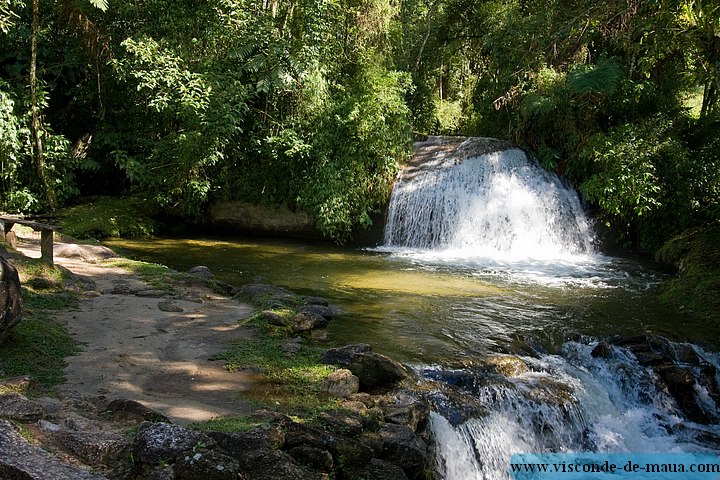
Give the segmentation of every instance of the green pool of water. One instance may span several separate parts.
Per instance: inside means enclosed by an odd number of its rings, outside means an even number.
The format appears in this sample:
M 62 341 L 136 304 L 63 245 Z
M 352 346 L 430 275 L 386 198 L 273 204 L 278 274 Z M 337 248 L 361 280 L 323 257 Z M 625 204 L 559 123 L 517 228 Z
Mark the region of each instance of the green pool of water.
M 612 281 L 594 278 L 595 273 L 571 274 L 583 281 L 555 282 L 538 282 L 529 269 L 518 274 L 498 266 L 464 265 L 326 244 L 273 239 L 272 238 L 161 238 L 150 240 L 107 240 L 107 246 L 121 248 L 131 258 L 164 264 L 181 271 L 197 265 L 206 265 L 222 280 L 232 284 L 269 283 L 285 286 L 300 294 L 323 296 L 343 311 L 328 327 L 328 346 L 359 342 L 369 343 L 377 350 L 407 362 L 424 363 L 454 363 L 496 352 L 526 352 L 533 349 L 553 352 L 568 336 L 655 333 L 674 339 L 689 340 L 711 349 L 720 344 L 720 335 L 657 304 L 654 289 L 662 275 L 650 268 L 628 260 L 612 261 L 606 270 L 611 272 Z

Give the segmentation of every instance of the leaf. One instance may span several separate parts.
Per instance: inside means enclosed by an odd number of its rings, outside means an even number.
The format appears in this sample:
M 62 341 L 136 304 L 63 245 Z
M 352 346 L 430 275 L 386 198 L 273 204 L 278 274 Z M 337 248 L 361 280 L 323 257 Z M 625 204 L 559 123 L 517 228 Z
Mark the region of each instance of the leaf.
M 109 7 L 108 2 L 108 0 L 90 0 L 90 3 L 97 8 L 103 11 L 103 12 L 107 11 L 108 7 Z

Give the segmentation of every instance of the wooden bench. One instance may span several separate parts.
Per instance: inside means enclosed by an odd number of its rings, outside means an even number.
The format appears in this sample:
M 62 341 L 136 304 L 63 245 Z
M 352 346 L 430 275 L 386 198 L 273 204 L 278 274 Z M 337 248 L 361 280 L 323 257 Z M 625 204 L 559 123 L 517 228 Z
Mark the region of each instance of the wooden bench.
M 54 232 L 62 230 L 59 226 L 28 220 L 20 217 L 5 215 L 0 215 L 0 241 L 6 241 L 15 249 L 15 234 L 12 230 L 15 224 L 25 225 L 31 228 L 35 231 L 41 231 L 41 259 L 53 264 L 53 244 Z

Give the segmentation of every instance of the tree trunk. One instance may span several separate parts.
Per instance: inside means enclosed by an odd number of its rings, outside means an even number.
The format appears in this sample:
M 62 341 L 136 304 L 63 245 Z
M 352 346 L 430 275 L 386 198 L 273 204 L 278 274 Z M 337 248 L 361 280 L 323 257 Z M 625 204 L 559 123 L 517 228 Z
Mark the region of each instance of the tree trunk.
M 47 179 L 43 150 L 40 113 L 38 104 L 37 79 L 37 40 L 39 29 L 39 0 L 32 0 L 31 50 L 30 79 L 31 107 L 31 131 L 33 139 L 33 154 L 36 170 L 50 210 L 55 210 L 55 199 L 51 188 Z

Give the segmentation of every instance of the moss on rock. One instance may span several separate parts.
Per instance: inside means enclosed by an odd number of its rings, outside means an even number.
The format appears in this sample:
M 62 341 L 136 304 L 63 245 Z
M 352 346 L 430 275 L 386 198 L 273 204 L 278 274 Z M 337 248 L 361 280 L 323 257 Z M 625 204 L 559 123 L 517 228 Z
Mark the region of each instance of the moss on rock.
M 672 306 L 688 314 L 718 324 L 720 320 L 718 313 L 720 309 L 720 222 L 708 226 L 689 230 L 669 240 L 656 254 L 656 259 L 676 271 L 678 275 L 661 286 L 659 298 L 662 303 Z

